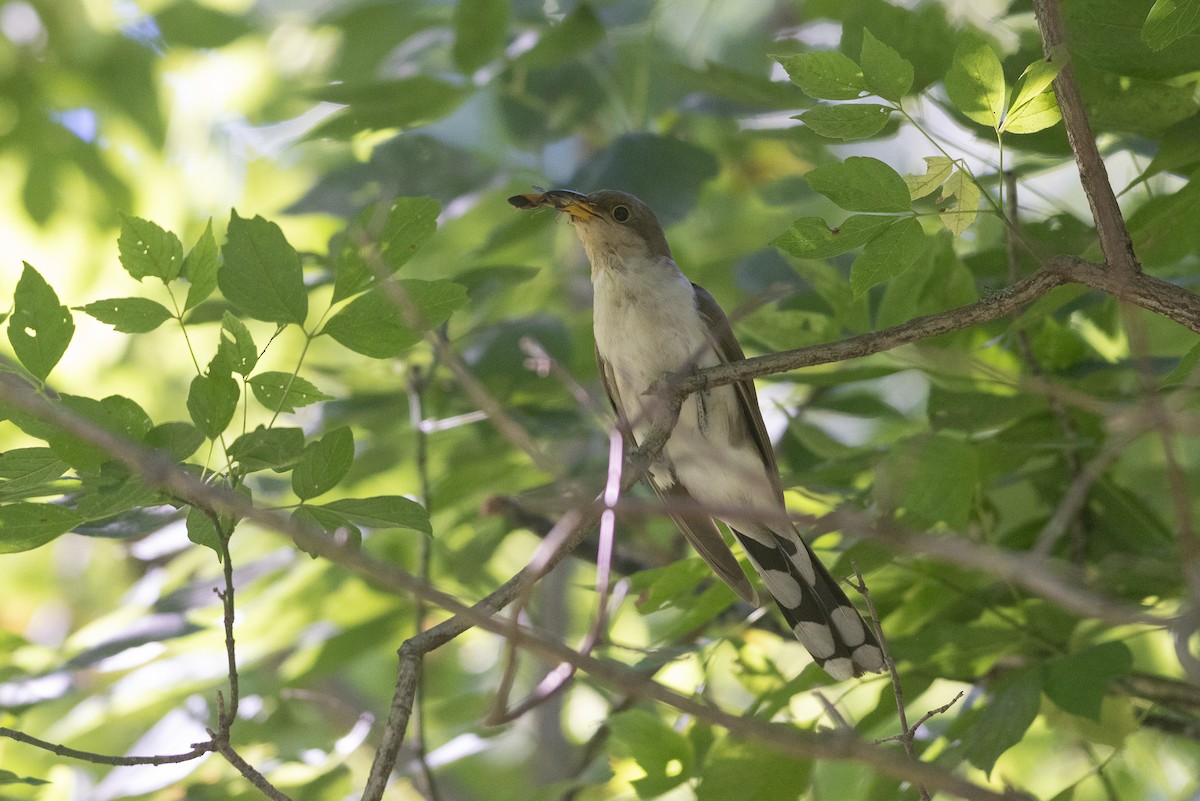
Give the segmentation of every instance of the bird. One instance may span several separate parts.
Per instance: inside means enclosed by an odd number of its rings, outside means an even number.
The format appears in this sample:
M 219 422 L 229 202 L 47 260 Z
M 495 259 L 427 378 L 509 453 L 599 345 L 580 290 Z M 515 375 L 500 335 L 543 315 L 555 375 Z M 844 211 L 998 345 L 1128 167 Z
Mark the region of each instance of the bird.
M 716 524 L 718 519 L 729 528 L 795 635 L 821 667 L 837 681 L 884 669 L 884 656 L 876 635 L 799 533 L 786 511 L 780 476 L 752 380 L 708 388 L 689 395 L 682 404 L 675 427 L 648 472 L 649 482 L 684 537 L 715 572 L 741 599 L 758 606 L 757 594 Z M 591 265 L 594 345 L 600 376 L 622 431 L 636 444 L 646 438 L 662 401 L 648 390 L 661 376 L 745 359 L 725 313 L 708 291 L 688 279 L 676 263 L 663 230 L 651 208 L 632 194 L 608 189 L 586 194 L 564 189 L 511 197 L 511 205 L 525 210 L 549 206 L 568 216 Z

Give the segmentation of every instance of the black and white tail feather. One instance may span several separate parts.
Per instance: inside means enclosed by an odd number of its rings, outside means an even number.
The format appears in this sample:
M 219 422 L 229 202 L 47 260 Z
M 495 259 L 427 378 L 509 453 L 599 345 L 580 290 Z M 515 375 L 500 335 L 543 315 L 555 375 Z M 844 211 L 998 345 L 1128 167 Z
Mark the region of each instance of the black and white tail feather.
M 841 587 L 795 530 L 781 534 L 765 526 L 743 526 L 733 532 L 780 609 L 793 633 L 823 669 L 834 678 L 841 680 L 884 669 L 883 655 L 874 633 L 855 608 Z

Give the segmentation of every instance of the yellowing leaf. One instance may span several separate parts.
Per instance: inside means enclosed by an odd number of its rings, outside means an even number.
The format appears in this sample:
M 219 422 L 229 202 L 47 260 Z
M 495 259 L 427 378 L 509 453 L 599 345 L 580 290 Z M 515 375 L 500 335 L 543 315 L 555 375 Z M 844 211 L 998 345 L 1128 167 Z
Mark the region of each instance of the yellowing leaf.
M 961 170 L 956 170 L 944 184 L 939 202 L 944 202 L 953 196 L 956 202 L 941 212 L 942 222 L 955 236 L 959 236 L 969 228 L 976 218 L 982 194 L 976 183 L 970 175 Z
M 927 166 L 925 175 L 914 175 L 904 176 L 905 183 L 908 187 L 911 199 L 915 200 L 927 196 L 942 185 L 950 175 L 954 167 L 953 160 L 945 156 L 929 156 L 923 158 Z

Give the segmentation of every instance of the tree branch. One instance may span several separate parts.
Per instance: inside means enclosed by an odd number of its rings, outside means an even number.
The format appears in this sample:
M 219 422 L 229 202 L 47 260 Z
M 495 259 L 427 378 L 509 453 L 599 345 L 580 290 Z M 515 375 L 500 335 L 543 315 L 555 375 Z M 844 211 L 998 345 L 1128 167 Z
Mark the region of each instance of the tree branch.
M 1089 202 L 1105 261 L 1119 280 L 1129 280 L 1141 273 L 1141 267 L 1134 253 L 1131 239 L 1090 126 L 1073 65 L 1068 62 L 1055 78 L 1053 85 L 1071 149 L 1074 154 L 1082 185 Z M 1034 0 L 1033 7 L 1042 36 L 1044 52 L 1049 59 L 1053 49 L 1066 43 L 1066 34 L 1058 0 Z
M 875 332 L 858 335 L 834 342 L 763 355 L 684 374 L 673 380 L 669 386 L 672 391 L 685 396 L 699 390 L 817 365 L 843 361 L 875 354 L 921 340 L 966 328 L 1003 317 L 1023 309 L 1069 279 L 1056 270 L 1042 270 L 1029 277 L 988 295 L 974 303 L 931 315 L 924 316 Z
M 0 727 L 0 736 L 38 748 L 60 756 L 96 764 L 119 766 L 150 766 L 182 763 L 190 761 L 216 750 L 213 741 L 195 744 L 191 751 L 179 754 L 143 756 L 114 756 L 72 748 L 37 738 L 17 730 L 6 727 Z

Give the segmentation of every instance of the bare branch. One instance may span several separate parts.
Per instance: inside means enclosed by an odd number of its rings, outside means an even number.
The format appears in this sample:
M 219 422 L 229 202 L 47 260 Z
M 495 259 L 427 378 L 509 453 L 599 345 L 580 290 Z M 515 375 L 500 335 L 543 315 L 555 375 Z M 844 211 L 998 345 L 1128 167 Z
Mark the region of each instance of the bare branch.
M 292 801 L 291 798 L 273 786 L 262 773 L 257 770 L 238 754 L 224 737 L 215 735 L 212 743 L 214 750 L 220 753 L 239 773 L 264 794 L 275 801 Z
M 1023 309 L 1069 279 L 1055 271 L 1043 270 L 1010 286 L 988 295 L 976 302 L 947 311 L 915 318 L 903 324 L 833 342 L 769 354 L 707 368 L 678 377 L 671 387 L 675 392 L 686 395 L 699 390 L 812 366 L 860 358 L 932 337 L 966 328 L 1003 317 Z
M 1142 271 L 1134 253 L 1131 239 L 1090 126 L 1073 65 L 1068 62 L 1055 78 L 1053 85 L 1071 149 L 1074 154 L 1082 185 L 1089 202 L 1105 260 L 1117 280 L 1130 280 Z M 1033 7 L 1042 36 L 1044 52 L 1049 59 L 1054 49 L 1066 43 L 1066 35 L 1058 0 L 1034 0 Z
M 927 556 L 966 568 L 988 573 L 1029 590 L 1078 615 L 1116 622 L 1161 626 L 1169 624 L 1171 620 L 1150 614 L 1138 608 L 1097 595 L 1069 578 L 1078 571 L 1062 564 L 1057 565 L 1037 555 L 1017 553 L 975 543 L 960 537 L 910 534 L 848 507 L 841 507 L 823 518 L 826 523 L 821 529 L 835 528 L 860 536 L 869 537 L 895 550 Z
M 206 510 L 216 530 L 220 549 L 224 589 L 215 591 L 222 604 L 225 645 L 230 696 L 227 708 L 223 702 L 219 705 L 220 710 L 218 729 L 221 736 L 227 739 L 230 730 L 236 718 L 240 699 L 240 692 L 236 653 L 236 644 L 234 635 L 235 605 L 232 558 L 230 553 L 229 542 L 232 532 L 232 526 L 223 527 L 218 515 L 211 511 Z
M 1138 274 L 1131 276 L 1120 276 L 1100 265 L 1076 257 L 1059 256 L 1047 267 L 1062 275 L 1066 280 L 1106 292 L 1117 298 L 1172 320 L 1194 332 L 1200 333 L 1200 296 L 1182 287 L 1147 274 Z
M 419 423 L 424 417 L 423 407 L 426 377 L 420 367 L 410 366 L 407 377 L 407 389 L 410 425 L 416 438 L 415 461 L 421 491 L 420 500 L 427 513 L 432 514 L 429 472 L 428 467 L 428 434 Z M 415 702 L 414 748 L 422 794 L 431 801 L 440 801 L 440 792 L 427 758 L 425 711 L 425 690 L 424 673 L 417 675 Z M 420 539 L 419 556 L 419 576 L 422 581 L 429 582 L 432 558 L 432 538 L 424 537 Z M 416 633 L 420 633 L 427 611 L 427 605 L 419 598 L 414 607 L 414 617 Z
M 215 747 L 214 742 L 195 743 L 191 751 L 179 754 L 144 756 L 115 756 L 77 749 L 40 739 L 17 730 L 0 726 L 0 736 L 44 750 L 59 756 L 96 764 L 119 766 L 135 766 L 177 764 L 196 759 L 214 751 Z

